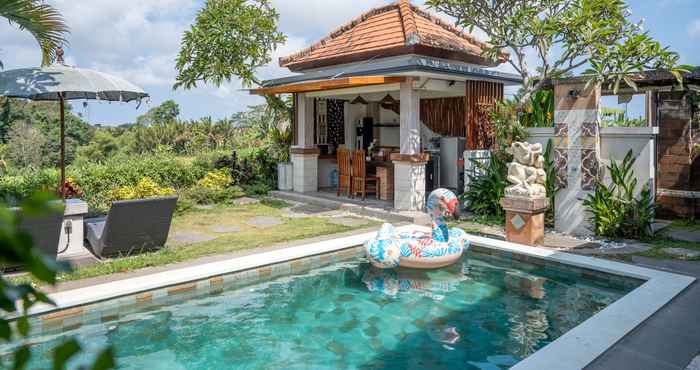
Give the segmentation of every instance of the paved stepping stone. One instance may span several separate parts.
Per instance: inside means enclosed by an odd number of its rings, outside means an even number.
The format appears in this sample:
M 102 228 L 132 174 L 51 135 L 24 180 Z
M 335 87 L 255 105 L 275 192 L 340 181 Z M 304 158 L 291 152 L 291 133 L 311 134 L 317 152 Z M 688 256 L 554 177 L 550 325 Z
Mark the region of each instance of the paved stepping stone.
M 267 228 L 278 225 L 283 224 L 282 220 L 276 217 L 264 216 L 258 216 L 247 220 L 247 224 L 257 228 Z
M 172 234 L 170 238 L 175 244 L 182 245 L 191 244 L 208 241 L 215 239 L 215 237 L 201 233 L 184 231 L 179 231 Z
M 368 220 L 359 218 L 341 217 L 335 217 L 329 219 L 329 222 L 333 224 L 347 226 L 349 227 L 360 226 L 368 224 L 369 222 Z
M 247 197 L 240 197 L 242 198 L 238 198 L 233 201 L 235 205 L 246 205 L 258 203 L 261 201 L 258 199 Z
M 669 255 L 686 259 L 691 258 L 696 258 L 700 256 L 700 251 L 698 251 L 682 248 L 665 248 L 661 250 L 663 251 L 663 252 Z
M 683 229 L 673 228 L 675 229 L 668 230 L 666 236 L 671 239 L 695 243 L 700 243 L 700 230 Z
M 330 208 L 315 205 L 307 204 L 299 204 L 294 206 L 286 208 L 285 211 L 285 217 L 292 218 L 303 218 L 317 216 L 328 215 L 328 214 L 336 211 Z
M 241 228 L 237 226 L 213 225 L 215 226 L 210 227 L 210 231 L 214 232 L 215 233 L 236 233 L 241 231 Z
M 194 208 L 200 210 L 210 210 L 214 208 L 214 205 L 208 204 L 204 205 L 195 205 Z

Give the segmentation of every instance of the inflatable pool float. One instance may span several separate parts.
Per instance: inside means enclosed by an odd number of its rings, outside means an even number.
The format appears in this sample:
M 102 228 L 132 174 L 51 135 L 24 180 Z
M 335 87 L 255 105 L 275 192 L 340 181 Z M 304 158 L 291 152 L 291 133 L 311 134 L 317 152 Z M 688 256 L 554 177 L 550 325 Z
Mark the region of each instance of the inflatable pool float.
M 458 228 L 449 229 L 445 221 L 445 217 L 455 215 L 459 206 L 459 202 L 456 196 L 452 191 L 445 189 L 436 189 L 428 196 L 427 209 L 432 221 L 432 229 L 431 234 L 416 230 L 407 232 L 397 233 L 393 225 L 386 223 L 379 230 L 376 237 L 368 240 L 364 244 L 367 257 L 373 266 L 381 268 L 407 267 L 411 268 L 430 269 L 438 268 L 450 265 L 458 261 L 469 244 L 464 231 Z
M 393 269 L 383 269 L 370 266 L 365 272 L 362 277 L 362 281 L 366 286 L 369 291 L 382 293 L 389 296 L 395 296 L 400 293 L 413 292 L 436 294 L 447 293 L 454 291 L 467 277 L 463 271 L 463 266 L 455 264 L 448 268 L 442 269 L 438 271 L 432 270 L 405 269 L 401 268 Z

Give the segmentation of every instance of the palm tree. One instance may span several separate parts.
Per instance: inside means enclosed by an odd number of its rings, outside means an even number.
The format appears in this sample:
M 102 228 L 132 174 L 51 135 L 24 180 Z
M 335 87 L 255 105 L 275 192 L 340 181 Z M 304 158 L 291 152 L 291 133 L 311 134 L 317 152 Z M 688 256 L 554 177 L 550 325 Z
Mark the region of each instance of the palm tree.
M 38 43 L 42 51 L 42 65 L 48 65 L 54 59 L 56 50 L 66 42 L 65 36 L 69 30 L 58 10 L 47 4 L 42 0 L 0 0 L 0 18 L 6 18 L 10 24 L 16 25 L 19 29 L 28 31 L 32 34 Z M 2 63 L 0 60 L 0 68 L 3 68 Z

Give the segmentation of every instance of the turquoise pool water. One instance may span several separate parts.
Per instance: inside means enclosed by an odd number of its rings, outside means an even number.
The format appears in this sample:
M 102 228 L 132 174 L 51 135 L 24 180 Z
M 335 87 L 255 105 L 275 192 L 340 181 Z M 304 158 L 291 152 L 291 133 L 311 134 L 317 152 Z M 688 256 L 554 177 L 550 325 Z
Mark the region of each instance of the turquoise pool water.
M 239 288 L 183 295 L 180 300 L 124 315 L 119 320 L 89 324 L 62 334 L 44 334 L 31 338 L 35 353 L 31 368 L 47 368 L 50 350 L 65 335 L 75 335 L 89 351 L 113 344 L 120 369 L 417 369 L 490 369 L 507 368 L 563 334 L 633 289 L 636 283 L 612 283 L 603 279 L 586 279 L 579 273 L 541 267 L 470 252 L 460 264 L 438 271 L 375 271 L 364 260 L 355 260 Z M 70 363 L 74 367 L 89 360 L 91 355 L 87 354 Z

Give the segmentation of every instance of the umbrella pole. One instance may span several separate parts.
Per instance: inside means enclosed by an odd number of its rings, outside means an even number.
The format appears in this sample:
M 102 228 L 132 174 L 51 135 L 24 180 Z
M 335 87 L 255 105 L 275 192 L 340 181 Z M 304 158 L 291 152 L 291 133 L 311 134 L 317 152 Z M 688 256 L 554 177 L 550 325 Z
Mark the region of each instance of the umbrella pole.
M 64 98 L 62 94 L 63 93 L 59 93 L 60 117 L 60 174 L 61 178 L 60 189 L 61 198 L 65 200 L 65 129 L 64 102 Z

